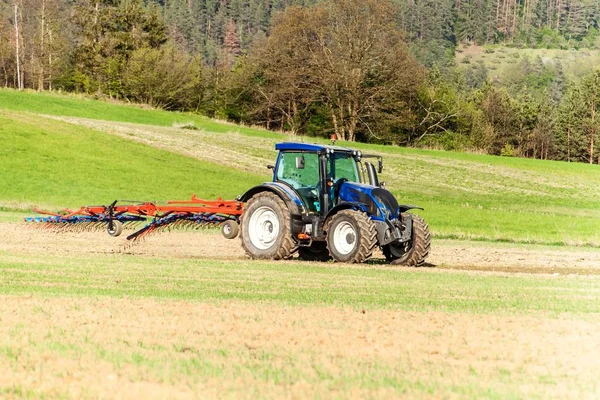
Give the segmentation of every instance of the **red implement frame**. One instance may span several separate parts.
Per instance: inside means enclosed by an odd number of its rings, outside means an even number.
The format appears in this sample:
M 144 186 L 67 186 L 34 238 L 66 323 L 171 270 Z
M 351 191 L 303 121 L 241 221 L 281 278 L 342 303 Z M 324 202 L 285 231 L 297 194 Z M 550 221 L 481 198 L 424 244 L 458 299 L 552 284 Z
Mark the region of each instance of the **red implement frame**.
M 116 215 L 127 214 L 136 215 L 144 217 L 154 217 L 177 213 L 207 213 L 222 214 L 234 216 L 240 216 L 243 212 L 243 203 L 235 200 L 230 201 L 226 201 L 220 198 L 214 201 L 199 199 L 194 194 L 190 200 L 169 200 L 166 205 L 157 205 L 151 202 L 141 202 L 137 204 L 118 205 L 116 202 L 109 206 L 84 206 L 77 210 L 64 209 L 62 213 L 55 213 L 34 208 L 34 212 L 40 214 L 66 218 L 77 216 L 92 216 L 106 213 L 110 210 L 111 214 Z

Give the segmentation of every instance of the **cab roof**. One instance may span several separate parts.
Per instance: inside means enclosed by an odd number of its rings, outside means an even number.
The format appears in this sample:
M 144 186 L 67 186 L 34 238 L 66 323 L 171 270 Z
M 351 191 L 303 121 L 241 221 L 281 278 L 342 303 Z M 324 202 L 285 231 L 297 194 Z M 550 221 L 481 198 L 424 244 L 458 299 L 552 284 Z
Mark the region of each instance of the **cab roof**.
M 305 143 L 289 142 L 285 142 L 283 143 L 279 143 L 275 145 L 275 149 L 279 151 L 295 151 L 316 152 L 320 152 L 329 149 L 334 151 L 343 152 L 349 152 L 351 153 L 356 150 L 337 146 L 314 144 Z

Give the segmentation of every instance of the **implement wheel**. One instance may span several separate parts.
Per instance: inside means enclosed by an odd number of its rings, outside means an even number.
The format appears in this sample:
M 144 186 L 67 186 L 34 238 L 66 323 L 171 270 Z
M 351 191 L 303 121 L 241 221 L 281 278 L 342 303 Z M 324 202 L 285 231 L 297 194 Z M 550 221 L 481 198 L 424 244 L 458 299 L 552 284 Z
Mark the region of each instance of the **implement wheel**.
M 239 224 L 235 221 L 231 220 L 228 220 L 223 223 L 221 227 L 221 232 L 224 237 L 228 239 L 233 239 L 237 237 L 239 233 L 240 229 Z
M 247 203 L 241 218 L 241 234 L 242 246 L 247 254 L 254 259 L 272 259 L 276 260 L 289 258 L 296 251 L 297 246 L 292 236 L 291 227 L 291 218 L 288 208 L 282 199 L 274 193 L 268 192 L 261 192 L 251 198 Z
M 412 215 L 413 226 L 412 227 L 412 237 L 409 242 L 396 245 L 392 244 L 381 247 L 387 260 L 391 264 L 418 267 L 424 264 L 426 258 L 430 252 L 431 242 L 431 237 L 428 225 L 419 215 Z
M 370 258 L 377 243 L 377 235 L 374 223 L 370 219 L 365 212 L 350 210 L 343 210 L 333 216 L 328 224 L 327 231 L 327 246 L 333 259 L 338 262 L 357 263 L 361 263 Z
M 323 262 L 331 259 L 331 256 L 327 247 L 326 242 L 313 242 L 311 246 L 307 247 L 299 247 L 298 252 L 301 259 L 308 261 L 319 261 Z
M 113 237 L 117 237 L 121 235 L 123 231 L 123 223 L 117 220 L 113 220 L 108 222 L 107 227 L 107 231 L 109 235 Z

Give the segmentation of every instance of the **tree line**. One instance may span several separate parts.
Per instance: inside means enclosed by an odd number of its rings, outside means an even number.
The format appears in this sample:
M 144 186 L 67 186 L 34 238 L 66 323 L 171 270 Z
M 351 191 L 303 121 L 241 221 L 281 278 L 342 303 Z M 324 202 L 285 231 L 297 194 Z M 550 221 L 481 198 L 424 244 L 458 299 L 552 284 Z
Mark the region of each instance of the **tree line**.
M 592 47 L 596 39 L 600 9 L 596 1 L 580 0 L 454 0 L 450 1 L 384 0 L 160 0 L 16 0 L 0 3 L 0 83 L 6 87 L 69 91 L 148 104 L 165 109 L 198 112 L 214 117 L 300 134 L 369 142 L 483 152 L 499 155 L 600 163 L 597 107 L 600 100 L 600 71 L 592 72 L 580 82 L 569 82 L 559 64 L 525 57 L 514 64 L 508 80 L 500 85 L 491 80 L 483 63 L 462 71 L 453 66 L 454 49 L 458 42 L 493 43 L 501 41 L 529 46 Z

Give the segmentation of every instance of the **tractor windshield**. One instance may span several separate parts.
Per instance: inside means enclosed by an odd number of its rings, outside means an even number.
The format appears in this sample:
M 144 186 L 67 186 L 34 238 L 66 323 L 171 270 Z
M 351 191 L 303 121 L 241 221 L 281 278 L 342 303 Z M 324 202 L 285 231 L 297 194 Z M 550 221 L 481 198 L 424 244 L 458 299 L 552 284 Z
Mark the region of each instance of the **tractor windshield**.
M 321 188 L 319 170 L 320 166 L 319 155 L 314 152 L 285 151 L 280 153 L 276 173 L 276 180 L 287 184 L 295 189 L 303 200 L 309 211 L 315 212 L 319 212 L 321 208 L 320 199 Z M 327 164 L 327 178 L 332 180 L 334 184 L 342 179 L 352 182 L 361 183 L 361 179 L 358 166 L 354 157 L 349 152 L 335 152 L 330 154 Z M 335 188 L 331 187 L 330 199 L 334 199 L 332 204 L 336 203 L 335 196 Z
M 318 155 L 315 153 L 291 152 L 283 152 L 280 157 L 277 172 L 277 179 L 287 183 L 296 189 L 309 188 L 317 188 L 319 181 L 319 168 Z
M 277 180 L 284 182 L 293 187 L 298 193 L 303 200 L 309 211 L 316 212 L 320 211 L 319 192 L 319 157 L 317 153 L 303 152 L 283 152 L 280 156 L 276 174 Z
M 327 176 L 336 181 L 343 178 L 351 182 L 355 182 L 360 183 L 361 181 L 356 160 L 351 154 L 344 152 L 336 152 L 329 160 L 327 170 Z

